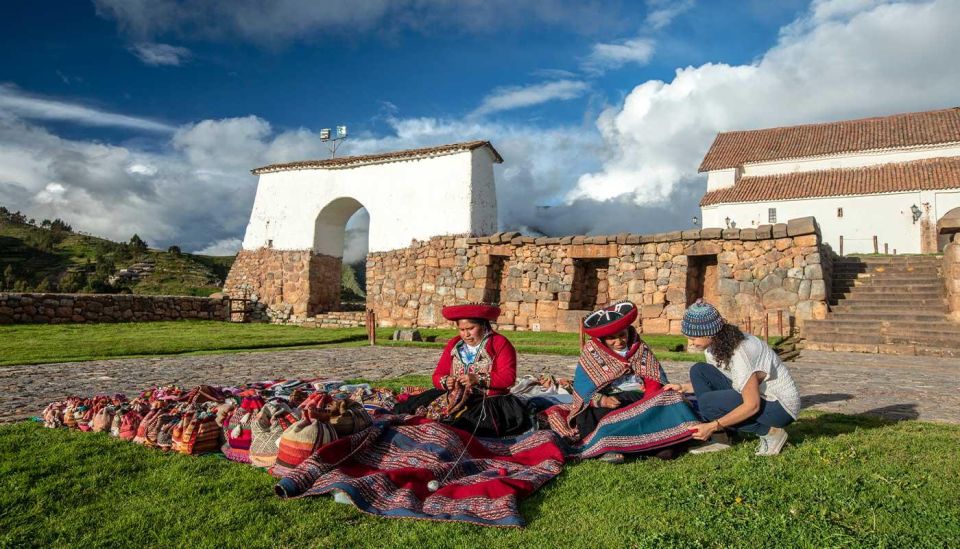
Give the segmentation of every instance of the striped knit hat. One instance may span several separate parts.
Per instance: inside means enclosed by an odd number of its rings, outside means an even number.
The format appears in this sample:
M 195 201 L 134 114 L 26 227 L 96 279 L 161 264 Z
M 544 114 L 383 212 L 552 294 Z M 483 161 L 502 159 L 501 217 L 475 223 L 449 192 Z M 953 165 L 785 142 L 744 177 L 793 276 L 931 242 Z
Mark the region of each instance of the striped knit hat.
M 688 308 L 685 313 L 682 321 L 681 332 L 688 337 L 709 337 L 717 334 L 723 326 L 724 322 L 718 310 L 712 305 L 700 299 Z

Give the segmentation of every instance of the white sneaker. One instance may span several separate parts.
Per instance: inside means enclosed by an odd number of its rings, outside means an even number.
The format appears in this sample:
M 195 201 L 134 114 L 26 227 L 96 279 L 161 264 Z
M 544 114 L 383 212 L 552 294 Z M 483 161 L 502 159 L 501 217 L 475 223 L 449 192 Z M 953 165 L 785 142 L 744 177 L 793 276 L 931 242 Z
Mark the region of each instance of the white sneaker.
M 724 432 L 712 434 L 709 440 L 697 446 L 690 449 L 687 453 L 694 454 L 699 454 L 715 452 L 726 450 L 731 448 L 729 436 Z
M 768 434 L 760 437 L 760 441 L 756 455 L 763 456 L 769 456 L 778 455 L 781 451 L 788 439 L 788 433 L 783 429 L 775 427 L 771 427 Z

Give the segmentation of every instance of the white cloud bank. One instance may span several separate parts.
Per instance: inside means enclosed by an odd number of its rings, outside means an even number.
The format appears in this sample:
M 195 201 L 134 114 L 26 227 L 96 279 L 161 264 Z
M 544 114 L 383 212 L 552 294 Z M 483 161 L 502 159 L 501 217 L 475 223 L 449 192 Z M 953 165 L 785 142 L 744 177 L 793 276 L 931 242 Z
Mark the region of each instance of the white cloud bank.
M 190 58 L 191 52 L 188 48 L 160 43 L 143 42 L 131 46 L 130 51 L 140 59 L 144 64 L 152 66 L 179 66 Z
M 473 111 L 472 116 L 479 116 L 504 111 L 532 106 L 557 100 L 570 100 L 581 96 L 589 89 L 589 85 L 585 82 L 577 80 L 557 80 L 526 86 L 514 86 L 497 88 L 482 100 L 480 105 Z
M 593 45 L 590 55 L 581 63 L 581 68 L 585 71 L 592 74 L 598 74 L 607 70 L 616 69 L 628 64 L 646 65 L 651 59 L 655 51 L 654 40 L 647 38 L 637 38 L 617 43 L 598 43 Z

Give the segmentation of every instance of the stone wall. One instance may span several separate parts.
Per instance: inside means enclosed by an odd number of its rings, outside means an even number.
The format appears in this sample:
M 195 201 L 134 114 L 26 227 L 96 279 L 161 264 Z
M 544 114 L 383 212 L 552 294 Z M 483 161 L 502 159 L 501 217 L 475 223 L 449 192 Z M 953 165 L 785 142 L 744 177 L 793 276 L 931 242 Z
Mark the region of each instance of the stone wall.
M 476 238 L 447 236 L 414 243 L 406 249 L 370 254 L 367 261 L 367 299 L 381 326 L 423 327 L 448 325 L 441 315 L 442 306 L 469 301 L 498 302 L 503 310 L 497 326 L 505 330 L 577 331 L 580 319 L 596 305 L 627 298 L 641 306 L 644 333 L 679 333 L 683 311 L 698 294 L 711 298 L 727 318 L 734 322 L 762 323 L 769 317 L 775 329 L 778 312 L 784 314 L 784 331 L 811 318 L 824 318 L 827 311 L 828 288 L 824 275 L 819 230 L 813 218 L 801 218 L 781 224 L 744 229 L 706 229 L 648 235 L 578 236 L 535 238 L 511 232 Z
M 0 324 L 31 323 L 87 323 L 153 321 L 195 319 L 227 321 L 229 314 L 229 301 L 225 298 L 211 298 L 176 296 L 162 296 L 119 294 L 58 294 L 36 293 L 0 293 Z
M 960 243 L 954 242 L 945 247 L 943 258 L 942 276 L 945 283 L 948 308 L 950 318 L 955 321 L 960 322 Z
M 264 309 L 269 319 L 278 322 L 292 321 L 297 322 L 324 312 L 337 310 L 340 305 L 341 259 L 327 255 L 314 253 L 310 251 L 287 251 L 268 248 L 262 248 L 255 250 L 240 250 L 225 283 L 224 291 L 232 297 L 251 299 Z

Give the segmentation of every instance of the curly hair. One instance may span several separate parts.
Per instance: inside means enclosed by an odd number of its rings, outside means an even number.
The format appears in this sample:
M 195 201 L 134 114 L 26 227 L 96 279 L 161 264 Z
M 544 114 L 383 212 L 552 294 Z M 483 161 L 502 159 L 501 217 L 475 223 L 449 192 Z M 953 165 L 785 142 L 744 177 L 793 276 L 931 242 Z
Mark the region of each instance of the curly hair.
M 713 340 L 710 346 L 710 352 L 717 361 L 719 366 L 723 368 L 728 368 L 730 360 L 738 345 L 747 338 L 737 326 L 725 322 L 723 326 L 717 334 L 713 336 Z

